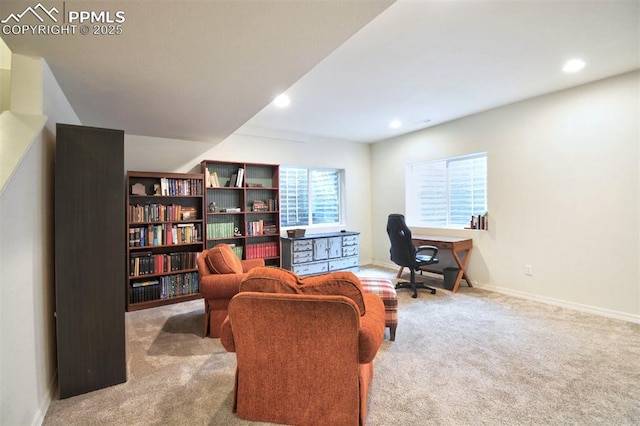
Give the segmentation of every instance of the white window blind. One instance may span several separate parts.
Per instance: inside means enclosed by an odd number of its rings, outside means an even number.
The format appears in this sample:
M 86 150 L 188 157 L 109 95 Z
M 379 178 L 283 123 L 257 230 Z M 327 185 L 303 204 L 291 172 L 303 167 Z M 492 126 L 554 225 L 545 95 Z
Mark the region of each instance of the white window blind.
M 410 225 L 427 227 L 468 226 L 473 215 L 483 215 L 487 210 L 487 156 L 485 152 L 471 155 L 434 161 L 409 164 L 406 171 L 406 211 L 407 221 Z
M 333 169 L 311 169 L 299 167 L 280 166 L 280 195 L 281 227 L 303 226 L 321 224 L 339 224 L 341 219 L 341 171 Z
M 340 194 L 339 173 L 335 170 L 310 170 L 310 187 L 312 204 L 311 208 L 312 218 L 312 224 L 334 224 L 340 222 Z

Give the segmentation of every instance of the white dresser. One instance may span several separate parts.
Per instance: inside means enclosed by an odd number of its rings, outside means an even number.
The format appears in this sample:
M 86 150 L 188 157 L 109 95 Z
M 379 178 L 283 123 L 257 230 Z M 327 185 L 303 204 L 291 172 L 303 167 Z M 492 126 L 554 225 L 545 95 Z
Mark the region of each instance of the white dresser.
M 320 274 L 336 271 L 359 271 L 359 232 L 338 232 L 336 233 L 312 234 L 295 238 L 282 238 L 282 267 L 302 276 Z

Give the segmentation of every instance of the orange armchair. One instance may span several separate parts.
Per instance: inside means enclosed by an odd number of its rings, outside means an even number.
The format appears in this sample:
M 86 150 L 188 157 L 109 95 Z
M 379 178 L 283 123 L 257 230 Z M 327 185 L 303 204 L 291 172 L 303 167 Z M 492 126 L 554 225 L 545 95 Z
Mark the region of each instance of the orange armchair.
M 221 342 L 227 351 L 236 353 L 237 362 L 233 409 L 240 418 L 253 421 L 301 425 L 364 425 L 366 418 L 368 393 L 373 377 L 373 361 L 383 340 L 385 321 L 384 303 L 377 295 L 364 293 L 356 276 L 350 273 L 335 273 L 301 279 L 292 273 L 278 268 L 255 268 L 250 271 L 240 287 L 240 291 L 229 303 L 229 314 L 221 329 Z
M 229 244 L 219 244 L 210 249 L 204 251 L 197 257 L 200 285 L 200 290 L 203 296 L 205 305 L 204 326 L 204 336 L 220 337 L 220 328 L 227 315 L 227 309 L 229 302 L 234 295 L 238 293 L 240 284 L 247 272 L 253 268 L 265 265 L 264 259 L 258 259 L 240 260 Z

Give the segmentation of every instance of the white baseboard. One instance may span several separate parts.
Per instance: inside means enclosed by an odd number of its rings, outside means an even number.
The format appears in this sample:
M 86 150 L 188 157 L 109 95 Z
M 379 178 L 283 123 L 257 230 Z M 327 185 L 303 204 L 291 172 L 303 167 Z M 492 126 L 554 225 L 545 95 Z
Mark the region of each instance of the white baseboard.
M 585 305 L 533 294 L 491 285 L 475 282 L 471 283 L 476 287 L 488 291 L 504 294 L 511 296 L 547 304 L 606 317 L 629 322 L 640 324 L 640 315 L 626 313 L 593 306 Z M 398 266 L 390 262 L 376 262 L 372 265 L 397 270 Z
M 636 323 L 640 324 L 640 315 L 633 314 L 587 305 L 562 300 L 504 288 L 475 282 L 472 283 L 476 287 L 485 290 L 512 296 L 533 301 L 570 309 L 578 311 L 597 315 L 624 321 Z
M 33 423 L 32 421 L 32 426 L 39 426 L 43 424 L 46 414 L 54 396 L 57 392 L 57 369 L 52 378 L 47 391 L 44 399 L 37 412 L 35 413 Z

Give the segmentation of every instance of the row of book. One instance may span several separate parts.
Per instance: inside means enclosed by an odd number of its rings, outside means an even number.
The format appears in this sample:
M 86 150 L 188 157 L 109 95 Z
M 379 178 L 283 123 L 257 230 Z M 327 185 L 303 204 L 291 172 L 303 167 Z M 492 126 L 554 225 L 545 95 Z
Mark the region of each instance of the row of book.
M 279 257 L 279 246 L 278 242 L 266 242 L 260 243 L 246 244 L 246 259 L 262 258 Z
M 216 171 L 205 170 L 205 181 L 207 187 L 242 187 L 244 180 L 244 168 L 238 168 L 237 172 L 232 174 L 231 175 L 228 181 L 223 184 L 221 184 L 220 178 Z
M 273 235 L 278 233 L 276 224 L 272 223 L 265 223 L 264 220 L 254 220 L 256 221 L 251 221 L 247 223 L 247 232 L 249 236 L 268 235 Z
M 254 211 L 277 211 L 277 200 L 273 199 L 268 199 L 266 202 L 262 200 L 254 200 L 252 203 L 251 210 Z
M 197 266 L 196 262 L 199 252 L 180 252 L 165 254 L 154 254 L 151 252 L 137 252 L 130 255 L 130 275 L 135 277 L 143 275 L 154 274 L 159 274 L 189 269 L 195 269 Z
M 482 215 L 475 215 L 471 217 L 470 224 L 470 229 L 484 230 L 488 230 L 488 214 L 486 213 Z
M 157 279 L 141 281 L 135 282 L 131 284 L 130 293 L 130 303 L 137 303 L 163 299 L 180 296 L 199 293 L 199 279 L 197 271 L 189 273 L 179 274 L 161 277 Z
M 207 239 L 222 238 L 230 238 L 234 236 L 235 232 L 235 227 L 233 222 L 225 222 L 221 223 L 207 223 Z
M 185 223 L 173 224 L 168 223 L 157 225 L 150 225 L 143 227 L 135 227 L 129 228 L 129 247 L 156 246 L 193 243 L 202 241 L 202 233 L 201 224 L 197 223 Z
M 141 205 L 128 205 L 128 218 L 130 223 L 160 222 L 167 221 L 194 220 L 197 219 L 197 212 L 196 208 L 183 206 L 174 204 L 168 205 L 152 203 L 153 204 Z
M 164 178 L 160 178 L 161 195 L 166 196 L 202 196 L 203 194 L 201 182 L 199 179 L 184 179 Z

